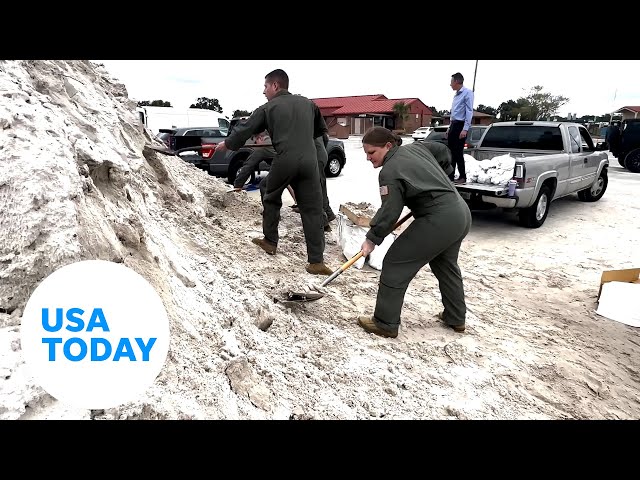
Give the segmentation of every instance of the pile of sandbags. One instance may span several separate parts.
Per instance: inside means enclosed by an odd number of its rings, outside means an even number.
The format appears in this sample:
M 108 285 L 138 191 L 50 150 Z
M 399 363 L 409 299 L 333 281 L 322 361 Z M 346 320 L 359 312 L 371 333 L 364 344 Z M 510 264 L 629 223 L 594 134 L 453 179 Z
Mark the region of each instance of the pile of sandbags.
M 497 156 L 490 159 L 478 161 L 468 153 L 464 155 L 465 162 L 466 178 L 468 182 L 497 185 L 505 185 L 513 178 L 515 163 L 515 159 L 508 154 Z

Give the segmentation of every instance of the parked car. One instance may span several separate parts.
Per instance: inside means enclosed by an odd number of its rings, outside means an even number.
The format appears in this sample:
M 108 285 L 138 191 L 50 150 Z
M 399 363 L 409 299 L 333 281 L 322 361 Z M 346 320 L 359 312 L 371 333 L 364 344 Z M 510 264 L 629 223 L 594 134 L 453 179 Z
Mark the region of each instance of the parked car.
M 170 137 L 182 136 L 217 137 L 222 137 L 227 136 L 228 129 L 219 127 L 185 127 L 181 128 L 161 129 L 155 138 L 165 144 L 166 148 L 175 149 L 175 148 L 171 146 Z
M 204 128 L 187 127 L 174 129 L 165 129 L 157 135 L 168 134 L 167 140 L 162 140 L 170 151 L 179 153 L 180 158 L 208 172 L 212 175 L 227 178 L 228 183 L 233 184 L 237 173 L 254 148 L 262 148 L 255 145 L 255 135 L 247 141 L 244 146 L 236 151 L 228 150 L 215 152 L 215 146 L 227 137 L 226 132 L 222 132 L 220 128 Z M 346 155 L 343 141 L 330 138 L 327 148 L 328 160 L 325 172 L 327 177 L 337 177 L 341 172 L 346 162 Z M 231 133 L 235 126 L 249 117 L 238 117 L 231 120 L 228 132 Z M 258 173 L 270 170 L 270 165 L 262 161 L 255 171 Z M 201 133 L 213 133 L 214 135 L 208 136 Z
M 245 146 L 237 151 L 232 152 L 225 158 L 224 165 L 216 164 L 218 162 L 212 161 L 210 168 L 213 174 L 221 176 L 227 176 L 229 183 L 233 183 L 235 179 L 235 175 L 251 152 L 251 148 L 252 140 L 250 139 Z M 339 176 L 346 163 L 346 155 L 343 141 L 337 139 L 329 138 L 329 142 L 327 148 L 328 159 L 325 171 L 327 178 L 335 177 Z M 248 117 L 236 117 L 231 120 L 229 131 L 231 133 L 236 125 L 243 123 Z M 258 167 L 258 173 L 262 171 L 268 171 L 270 167 L 266 162 L 262 162 Z
M 426 127 L 420 127 L 413 132 L 412 137 L 415 140 L 422 140 L 426 138 L 431 131 L 432 131 L 433 127 L 428 127 L 424 126 Z
M 467 133 L 467 139 L 464 146 L 465 150 L 476 148 L 485 131 L 488 127 L 488 125 L 472 125 Z M 433 127 L 433 129 L 425 140 L 430 141 L 437 141 L 446 144 L 448 143 L 447 138 L 445 138 L 445 134 L 448 128 L 448 125 L 443 125 L 441 126 Z

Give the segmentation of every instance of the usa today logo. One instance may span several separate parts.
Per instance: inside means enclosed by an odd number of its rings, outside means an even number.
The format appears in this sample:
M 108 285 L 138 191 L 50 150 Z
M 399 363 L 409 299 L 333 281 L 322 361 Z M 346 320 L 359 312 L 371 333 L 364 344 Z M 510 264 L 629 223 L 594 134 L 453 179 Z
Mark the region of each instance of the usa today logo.
M 35 290 L 26 304 L 21 325 L 21 346 L 25 362 L 36 383 L 58 400 L 80 408 L 95 409 L 111 408 L 135 400 L 151 386 L 165 363 L 169 344 L 169 322 L 163 303 L 153 287 L 139 274 L 121 264 L 98 260 L 88 260 L 67 265 L 53 272 Z

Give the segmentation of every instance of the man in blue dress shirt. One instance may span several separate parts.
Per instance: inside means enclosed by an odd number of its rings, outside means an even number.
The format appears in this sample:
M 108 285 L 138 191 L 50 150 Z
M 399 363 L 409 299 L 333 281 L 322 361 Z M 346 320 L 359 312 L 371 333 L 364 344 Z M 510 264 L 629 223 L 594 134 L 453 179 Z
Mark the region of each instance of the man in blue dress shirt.
M 448 145 L 451 151 L 453 166 L 458 168 L 459 176 L 454 182 L 458 184 L 466 183 L 466 177 L 464 157 L 464 146 L 466 137 L 472 121 L 474 96 L 473 91 L 463 86 L 464 78 L 462 74 L 458 72 L 452 75 L 450 85 L 452 89 L 456 92 L 453 99 L 450 117 L 450 124 L 446 134 Z M 450 177 L 453 181 L 453 172 Z

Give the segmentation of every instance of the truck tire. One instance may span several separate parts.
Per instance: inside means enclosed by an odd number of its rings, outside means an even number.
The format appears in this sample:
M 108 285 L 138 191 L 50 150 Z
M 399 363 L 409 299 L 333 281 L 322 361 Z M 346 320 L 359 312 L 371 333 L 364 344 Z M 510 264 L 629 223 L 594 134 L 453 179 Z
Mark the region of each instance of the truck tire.
M 603 168 L 597 180 L 587 189 L 578 192 L 578 197 L 581 201 L 586 202 L 594 202 L 599 200 L 604 194 L 607 188 L 608 184 L 608 176 L 607 169 Z
M 624 158 L 624 164 L 625 168 L 634 173 L 640 173 L 640 148 L 636 148 L 628 153 Z
M 326 177 L 336 177 L 340 175 L 342 168 L 342 163 L 339 154 L 335 153 L 331 153 L 328 157 L 327 164 L 325 168 Z
M 625 166 L 624 157 L 620 157 L 618 158 L 617 159 L 619 164 L 624 168 L 625 168 Z
M 547 185 L 542 185 L 535 202 L 531 207 L 519 209 L 519 224 L 528 228 L 539 228 L 546 220 L 549 210 L 551 202 L 551 188 Z
M 229 165 L 227 175 L 227 180 L 229 184 L 233 185 L 235 181 L 238 172 L 243 165 L 248 156 L 240 154 L 234 157 Z M 252 172 L 249 182 L 253 182 L 255 179 L 255 172 Z

